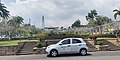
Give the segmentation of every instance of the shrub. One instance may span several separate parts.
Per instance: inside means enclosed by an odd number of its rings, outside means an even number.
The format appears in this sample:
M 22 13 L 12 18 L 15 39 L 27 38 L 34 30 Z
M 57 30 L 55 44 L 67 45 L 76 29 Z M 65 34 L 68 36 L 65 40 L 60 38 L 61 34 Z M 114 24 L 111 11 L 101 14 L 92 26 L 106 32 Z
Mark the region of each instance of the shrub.
M 48 35 L 50 33 L 46 32 L 41 32 L 43 33 L 33 34 L 32 38 L 33 37 L 44 37 Z
M 36 44 L 35 47 L 39 48 L 43 47 L 43 44 L 40 42 Z
M 99 45 L 103 45 L 103 42 L 101 41 L 97 41 L 97 43 L 95 44 Z
M 96 39 L 97 37 L 97 35 L 89 35 L 88 38 L 92 39 Z

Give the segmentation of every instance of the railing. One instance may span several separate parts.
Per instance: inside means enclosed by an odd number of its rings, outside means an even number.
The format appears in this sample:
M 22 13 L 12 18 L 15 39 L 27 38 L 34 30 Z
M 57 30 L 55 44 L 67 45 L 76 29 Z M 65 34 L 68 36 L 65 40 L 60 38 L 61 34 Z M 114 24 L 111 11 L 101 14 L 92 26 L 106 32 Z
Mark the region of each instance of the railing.
M 23 43 L 19 43 L 19 45 L 17 49 L 15 54 L 19 53 L 26 43 L 27 42 L 21 42 Z

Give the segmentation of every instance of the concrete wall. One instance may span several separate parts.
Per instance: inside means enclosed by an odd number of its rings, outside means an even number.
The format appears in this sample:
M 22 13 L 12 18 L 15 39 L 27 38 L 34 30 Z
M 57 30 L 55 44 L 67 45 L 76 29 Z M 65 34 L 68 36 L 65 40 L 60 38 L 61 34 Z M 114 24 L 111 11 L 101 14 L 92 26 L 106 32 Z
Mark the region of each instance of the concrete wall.
M 0 55 L 3 55 L 1 56 L 6 55 L 14 55 L 15 54 L 18 47 L 18 45 L 14 46 L 0 46 Z
M 25 42 L 20 42 L 22 43 L 17 43 L 20 45 L 10 46 L 0 46 L 0 56 L 9 55 L 16 55 L 25 45 L 24 44 Z M 30 51 L 31 51 L 29 48 L 30 46 L 31 50 L 33 48 L 30 44 L 28 48 L 28 46 L 26 48 L 29 50 L 25 50 L 29 52 Z M 28 43 L 38 43 L 36 42 L 26 42 Z

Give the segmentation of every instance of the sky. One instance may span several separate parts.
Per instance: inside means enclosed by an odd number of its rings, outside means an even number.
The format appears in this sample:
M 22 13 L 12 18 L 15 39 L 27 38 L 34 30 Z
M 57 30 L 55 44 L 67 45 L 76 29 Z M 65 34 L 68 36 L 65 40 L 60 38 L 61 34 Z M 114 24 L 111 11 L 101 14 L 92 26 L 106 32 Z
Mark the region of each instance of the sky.
M 20 16 L 24 18 L 24 22 L 27 23 L 29 23 L 29 17 L 31 21 L 31 25 L 32 24 L 40 28 L 42 27 L 41 16 L 45 16 L 45 25 L 46 27 L 51 26 L 55 26 L 59 27 L 64 26 L 62 27 L 67 27 L 71 26 L 74 22 L 75 21 L 78 19 L 80 20 L 83 25 L 87 24 L 88 22 L 85 18 L 85 17 L 90 10 L 96 9 L 98 14 L 98 15 L 107 16 L 112 19 L 113 19 L 113 10 L 116 9 L 120 8 L 120 0 L 1 0 L 5 5 L 10 12 L 11 16 Z

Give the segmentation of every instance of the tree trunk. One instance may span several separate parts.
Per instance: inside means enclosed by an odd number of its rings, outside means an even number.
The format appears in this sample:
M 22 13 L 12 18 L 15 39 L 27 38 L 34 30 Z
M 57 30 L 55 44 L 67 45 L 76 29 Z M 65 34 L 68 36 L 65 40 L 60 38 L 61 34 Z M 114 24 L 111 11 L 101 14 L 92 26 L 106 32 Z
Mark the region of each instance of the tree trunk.
M 9 43 L 11 39 L 11 34 L 12 33 L 8 32 L 9 36 Z

